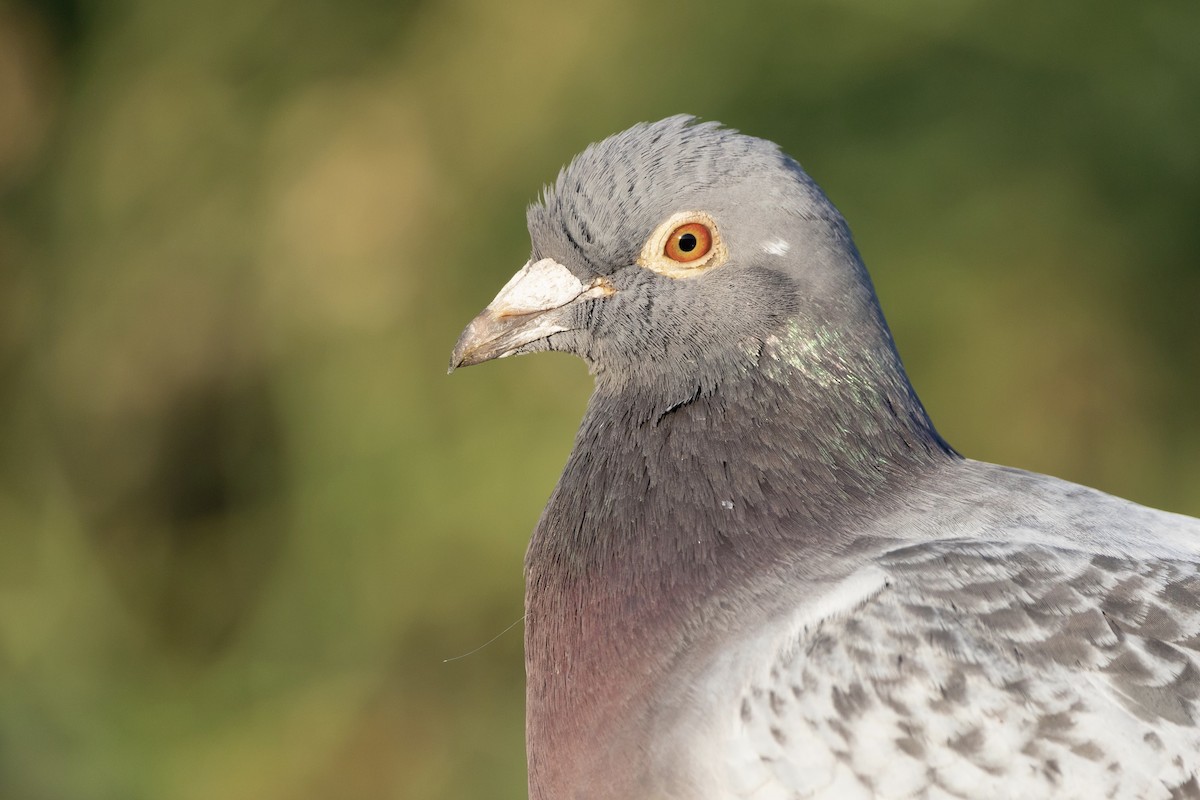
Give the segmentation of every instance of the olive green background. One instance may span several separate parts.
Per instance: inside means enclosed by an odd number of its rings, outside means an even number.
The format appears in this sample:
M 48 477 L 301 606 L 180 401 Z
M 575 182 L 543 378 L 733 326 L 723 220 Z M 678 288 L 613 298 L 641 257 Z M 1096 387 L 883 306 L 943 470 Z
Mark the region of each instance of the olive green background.
M 1057 474 L 1164 508 L 1200 515 L 1200 4 L 1185 2 L 938 0 L 685 5 L 648 2 L 321 0 L 0 0 L 0 798 L 23 800 L 304 800 L 308 798 L 523 798 L 521 627 L 463 659 L 520 617 L 522 548 L 565 458 L 591 382 L 582 364 L 562 354 L 519 359 L 444 375 L 456 334 L 528 256 L 523 208 L 575 151 L 634 122 L 687 111 L 779 142 L 808 168 L 850 220 L 917 388 L 945 436 L 967 455 Z

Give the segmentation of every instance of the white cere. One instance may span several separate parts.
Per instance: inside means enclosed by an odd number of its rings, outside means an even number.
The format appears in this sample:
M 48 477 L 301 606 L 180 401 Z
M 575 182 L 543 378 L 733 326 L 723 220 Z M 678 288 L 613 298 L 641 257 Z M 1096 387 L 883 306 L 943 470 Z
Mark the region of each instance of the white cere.
M 786 241 L 780 238 L 775 238 L 762 244 L 762 250 L 769 255 L 782 256 L 786 254 L 790 248 L 790 244 Z
M 720 500 L 720 506 L 724 509 L 729 510 L 733 510 L 734 506 L 734 502 L 731 500 Z

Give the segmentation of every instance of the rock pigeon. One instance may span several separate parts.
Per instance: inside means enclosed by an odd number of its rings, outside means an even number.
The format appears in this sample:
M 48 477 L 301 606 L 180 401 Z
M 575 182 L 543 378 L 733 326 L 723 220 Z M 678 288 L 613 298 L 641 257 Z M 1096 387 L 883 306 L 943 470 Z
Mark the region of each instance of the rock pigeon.
M 1062 480 L 963 458 L 938 434 L 909 383 L 847 223 L 811 178 L 775 144 L 681 115 L 636 126 L 585 149 L 528 210 L 532 257 L 461 335 L 450 368 L 547 349 L 575 353 L 589 365 L 596 383 L 569 459 L 531 538 L 526 560 L 527 745 L 532 800 L 769 800 L 821 798 L 1200 798 L 1200 520 L 1151 509 Z

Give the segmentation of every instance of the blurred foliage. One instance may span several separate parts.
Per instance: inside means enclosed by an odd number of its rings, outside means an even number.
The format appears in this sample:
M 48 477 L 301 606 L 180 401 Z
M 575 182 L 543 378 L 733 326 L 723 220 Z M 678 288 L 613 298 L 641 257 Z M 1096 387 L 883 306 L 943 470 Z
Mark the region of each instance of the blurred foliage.
M 544 355 L 443 376 L 456 333 L 526 258 L 523 207 L 576 150 L 631 123 L 686 110 L 780 142 L 821 181 L 853 225 L 916 385 L 946 437 L 968 455 L 1046 471 L 1177 511 L 1200 515 L 1200 146 L 1200 5 L 1190 2 L 866 0 L 689 5 L 636 2 L 281 0 L 0 0 L 0 797 L 22 800 L 523 797 L 521 629 L 458 661 L 521 615 L 522 548 L 564 459 L 591 383 L 581 363 Z

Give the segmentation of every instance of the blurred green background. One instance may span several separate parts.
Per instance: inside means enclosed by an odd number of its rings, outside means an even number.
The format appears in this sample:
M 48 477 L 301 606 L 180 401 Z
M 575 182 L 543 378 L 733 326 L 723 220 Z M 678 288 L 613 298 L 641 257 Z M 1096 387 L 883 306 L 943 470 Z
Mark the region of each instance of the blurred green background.
M 0 0 L 0 799 L 125 800 L 524 797 L 521 628 L 466 658 L 443 663 L 486 642 L 520 616 L 522 549 L 566 455 L 591 382 L 582 364 L 557 354 L 443 374 L 457 332 L 527 257 L 524 207 L 575 151 L 634 122 L 687 111 L 778 141 L 808 167 L 851 221 L 916 386 L 945 436 L 966 454 L 1061 475 L 1164 508 L 1200 515 L 1200 4 L 1190 2 L 936 0 L 684 5 L 645 2 L 282 0 Z

